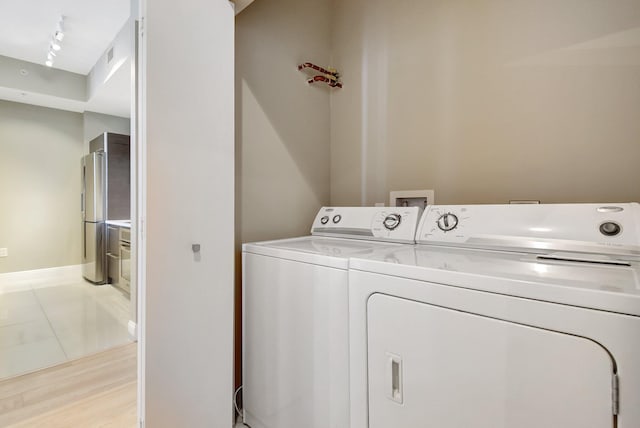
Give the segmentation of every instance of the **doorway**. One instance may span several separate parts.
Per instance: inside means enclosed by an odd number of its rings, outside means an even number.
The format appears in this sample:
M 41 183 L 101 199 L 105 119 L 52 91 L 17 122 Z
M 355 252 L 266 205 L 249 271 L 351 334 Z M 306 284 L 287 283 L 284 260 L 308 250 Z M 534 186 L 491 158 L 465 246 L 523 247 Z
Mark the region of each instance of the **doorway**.
M 0 379 L 17 376 L 136 341 L 136 298 L 122 286 L 121 275 L 136 269 L 123 262 L 120 230 L 127 229 L 125 224 L 103 224 L 102 242 L 93 242 L 105 250 L 99 257 L 104 263 L 104 280 L 83 275 L 83 255 L 91 248 L 83 238 L 82 208 L 88 200 L 83 195 L 81 159 L 91 151 L 91 141 L 104 134 L 132 135 L 131 115 L 135 56 L 135 25 L 131 15 L 132 6 L 128 0 L 110 2 L 58 1 L 33 0 L 11 4 L 3 14 L 5 25 L 14 36 L 0 41 L 0 63 L 12 73 L 0 85 L 0 177 L 0 205 L 5 207 L 0 219 Z M 128 221 L 131 217 L 111 220 Z

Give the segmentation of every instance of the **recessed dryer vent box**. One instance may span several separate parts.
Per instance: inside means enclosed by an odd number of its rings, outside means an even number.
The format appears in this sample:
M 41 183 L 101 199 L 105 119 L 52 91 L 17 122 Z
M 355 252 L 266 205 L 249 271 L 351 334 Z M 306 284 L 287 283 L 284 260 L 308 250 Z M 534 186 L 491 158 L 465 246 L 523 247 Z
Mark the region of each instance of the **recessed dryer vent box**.
M 415 207 L 422 209 L 426 208 L 427 205 L 431 205 L 435 203 L 435 195 L 434 190 L 410 190 L 406 191 L 390 191 L 390 206 L 392 207 L 396 206 Z

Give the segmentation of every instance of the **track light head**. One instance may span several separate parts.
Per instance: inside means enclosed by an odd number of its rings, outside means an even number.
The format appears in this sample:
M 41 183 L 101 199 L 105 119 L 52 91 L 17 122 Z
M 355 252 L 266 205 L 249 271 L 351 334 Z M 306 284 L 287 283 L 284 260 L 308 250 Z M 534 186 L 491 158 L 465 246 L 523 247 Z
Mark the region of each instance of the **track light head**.
M 56 57 L 56 52 L 61 50 L 61 42 L 64 37 L 64 16 L 60 15 L 55 31 L 52 36 L 49 47 L 47 55 L 47 59 L 45 63 L 47 67 L 52 67 L 54 58 Z

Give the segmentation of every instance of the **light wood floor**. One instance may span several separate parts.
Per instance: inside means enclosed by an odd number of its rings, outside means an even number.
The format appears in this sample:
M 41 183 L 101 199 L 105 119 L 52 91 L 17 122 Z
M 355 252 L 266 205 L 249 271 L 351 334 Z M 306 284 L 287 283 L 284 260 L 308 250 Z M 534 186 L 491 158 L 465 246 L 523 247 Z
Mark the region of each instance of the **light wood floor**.
M 53 367 L 13 378 L 0 382 L 0 427 L 94 428 L 103 427 L 123 428 L 136 427 L 136 409 L 137 375 L 136 344 L 133 343 Z

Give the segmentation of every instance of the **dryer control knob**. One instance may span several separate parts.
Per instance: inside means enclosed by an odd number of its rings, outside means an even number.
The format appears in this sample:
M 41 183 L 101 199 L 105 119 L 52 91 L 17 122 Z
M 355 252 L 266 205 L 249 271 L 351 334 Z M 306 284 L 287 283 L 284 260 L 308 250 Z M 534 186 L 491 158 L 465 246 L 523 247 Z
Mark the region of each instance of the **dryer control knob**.
M 399 226 L 401 222 L 401 218 L 402 218 L 400 214 L 390 214 L 384 219 L 383 224 L 386 229 L 391 231 L 395 229 Z
M 602 223 L 599 228 L 600 231 L 603 235 L 608 236 L 615 236 L 621 233 L 621 226 L 617 223 L 609 221 L 609 222 Z
M 446 232 L 452 230 L 456 228 L 458 224 L 458 218 L 455 214 L 449 213 L 445 213 L 439 217 L 437 221 L 437 225 L 439 229 Z

